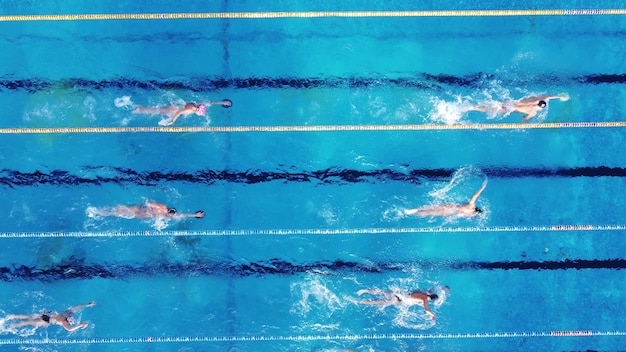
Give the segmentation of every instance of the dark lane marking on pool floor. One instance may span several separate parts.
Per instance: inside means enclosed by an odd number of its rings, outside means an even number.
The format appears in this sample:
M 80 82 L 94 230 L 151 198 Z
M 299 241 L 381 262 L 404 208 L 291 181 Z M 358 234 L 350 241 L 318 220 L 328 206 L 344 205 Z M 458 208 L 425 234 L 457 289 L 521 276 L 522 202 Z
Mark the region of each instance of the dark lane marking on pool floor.
M 452 86 L 477 88 L 488 85 L 495 79 L 499 80 L 501 85 L 520 85 L 519 79 L 507 83 L 507 79 L 496 75 L 479 72 L 460 76 L 441 74 L 417 73 L 413 76 L 396 78 L 380 77 L 266 77 L 231 78 L 230 79 L 197 77 L 179 81 L 173 80 L 142 80 L 123 78 L 108 80 L 96 80 L 81 78 L 72 78 L 53 80 L 38 78 L 12 80 L 8 79 L 0 79 L 0 90 L 21 90 L 31 93 L 53 89 L 58 90 L 80 90 L 89 89 L 99 91 L 110 89 L 117 89 L 121 90 L 138 89 L 150 91 L 155 90 L 185 90 L 197 92 L 210 92 L 221 89 L 297 89 L 320 88 L 362 88 L 385 87 L 399 87 L 440 90 L 445 86 Z M 573 76 L 542 75 L 537 78 L 527 77 L 523 85 L 536 84 L 564 85 L 575 84 L 626 84 L 626 73 L 608 73 Z
M 478 261 L 456 262 L 447 261 L 437 262 L 383 262 L 363 263 L 340 260 L 295 264 L 279 259 L 246 263 L 205 261 L 200 260 L 181 263 L 172 263 L 160 262 L 138 265 L 115 263 L 98 264 L 88 263 L 81 259 L 71 258 L 64 263 L 52 266 L 41 267 L 20 265 L 14 265 L 10 267 L 0 267 L 0 281 L 11 282 L 19 280 L 28 281 L 38 280 L 43 281 L 102 278 L 125 279 L 144 276 L 176 276 L 181 277 L 206 276 L 241 277 L 276 275 L 284 276 L 306 273 L 325 275 L 343 275 L 347 273 L 377 273 L 400 272 L 420 267 L 426 270 L 452 270 L 461 271 L 484 270 L 535 270 L 540 271 L 563 270 L 605 269 L 614 270 L 626 269 L 626 259 L 596 259 L 590 260 L 580 259 L 557 261 L 512 261 L 482 262 Z
M 389 169 L 369 170 L 359 170 L 334 168 L 312 171 L 273 171 L 251 170 L 242 171 L 226 170 L 200 170 L 193 172 L 174 172 L 148 171 L 140 172 L 126 168 L 100 166 L 98 167 L 89 166 L 83 168 L 82 172 L 93 176 L 79 176 L 63 170 L 55 170 L 47 173 L 38 171 L 29 173 L 5 169 L 0 171 L 0 185 L 15 187 L 46 185 L 63 186 L 117 184 L 131 183 L 137 185 L 153 185 L 163 182 L 170 182 L 174 181 L 210 185 L 221 183 L 257 184 L 275 181 L 284 182 L 300 182 L 320 184 L 369 183 L 395 181 L 419 184 L 426 180 L 446 182 L 453 174 L 456 169 L 413 169 L 402 172 Z M 596 167 L 550 168 L 527 168 L 485 167 L 480 169 L 490 178 L 521 178 L 525 177 L 544 178 L 603 177 L 626 177 L 626 168 L 600 166 Z

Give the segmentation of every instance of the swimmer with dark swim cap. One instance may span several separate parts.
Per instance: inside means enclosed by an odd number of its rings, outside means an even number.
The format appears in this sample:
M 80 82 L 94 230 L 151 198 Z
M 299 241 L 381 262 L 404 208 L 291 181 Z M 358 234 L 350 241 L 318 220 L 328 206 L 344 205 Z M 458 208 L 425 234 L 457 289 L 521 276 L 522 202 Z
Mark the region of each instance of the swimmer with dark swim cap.
M 362 289 L 357 292 L 357 295 L 369 294 L 383 297 L 382 299 L 366 300 L 362 300 L 358 302 L 359 304 L 370 305 L 380 305 L 384 308 L 390 305 L 397 305 L 399 304 L 407 306 L 418 305 L 422 305 L 427 314 L 431 316 L 432 320 L 436 321 L 435 315 L 430 308 L 428 304 L 429 301 L 436 301 L 440 297 L 436 294 L 432 293 L 433 289 L 429 289 L 427 292 L 418 291 L 414 291 L 408 294 L 406 293 L 399 293 L 391 291 L 384 291 L 373 289 Z M 446 293 L 450 292 L 449 286 L 445 286 L 442 290 Z
M 163 204 L 148 200 L 144 205 L 133 205 L 129 206 L 123 205 L 118 205 L 99 209 L 95 208 L 93 210 L 98 216 L 114 216 L 128 219 L 135 218 L 141 219 L 160 218 L 181 218 L 188 217 L 203 218 L 205 214 L 202 210 L 192 214 L 186 213 L 179 213 L 175 208 L 171 208 L 164 204 Z
M 434 217 L 438 216 L 443 217 L 472 217 L 482 213 L 482 209 L 478 208 L 475 204 L 478 198 L 487 185 L 487 182 L 484 182 L 481 188 L 473 194 L 468 203 L 462 204 L 448 204 L 428 205 L 413 209 L 407 209 L 403 211 L 407 215 L 414 215 L 422 217 Z
M 78 305 L 70 308 L 61 314 L 54 312 L 50 312 L 39 314 L 28 315 L 24 314 L 17 314 L 9 315 L 4 318 L 5 321 L 14 320 L 20 320 L 17 322 L 10 324 L 10 328 L 14 329 L 26 326 L 30 326 L 35 328 L 46 327 L 49 325 L 59 325 L 68 331 L 74 331 L 78 329 L 83 329 L 88 326 L 88 322 L 82 322 L 76 325 L 75 324 L 74 313 L 86 308 L 95 306 L 95 302 L 92 301 L 87 304 Z
M 522 121 L 525 122 L 536 115 L 542 109 L 546 108 L 550 99 L 560 99 L 561 101 L 565 101 L 569 100 L 569 96 L 565 94 L 561 94 L 559 95 L 551 95 L 532 97 L 525 98 L 515 101 L 508 101 L 501 103 L 502 108 L 498 110 L 497 114 L 507 114 L 511 112 L 516 112 L 525 114 Z M 465 111 L 474 111 L 489 112 L 490 108 L 488 106 L 480 105 L 465 108 Z

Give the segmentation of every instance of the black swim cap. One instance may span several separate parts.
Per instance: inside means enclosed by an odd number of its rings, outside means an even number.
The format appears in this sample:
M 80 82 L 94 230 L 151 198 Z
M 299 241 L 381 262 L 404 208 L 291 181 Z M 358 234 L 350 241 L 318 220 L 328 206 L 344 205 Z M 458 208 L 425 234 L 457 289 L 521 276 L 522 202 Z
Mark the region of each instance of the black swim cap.
M 227 99 L 223 99 L 223 102 L 227 102 L 231 105 L 223 105 L 222 103 L 222 107 L 226 108 L 230 108 L 233 104 L 231 100 Z
M 475 213 L 477 214 L 482 213 L 482 209 L 481 209 L 477 207 L 475 207 Z
M 434 294 L 430 294 L 432 295 L 429 295 L 429 298 L 434 301 L 435 300 L 439 299 L 438 298 L 438 295 Z
M 547 104 L 546 101 L 542 100 L 540 100 L 537 105 L 542 108 L 546 107 Z
M 168 214 L 171 215 L 175 215 L 177 212 L 178 211 L 174 208 L 168 208 Z
M 42 320 L 48 323 L 49 323 L 50 319 L 50 316 L 46 314 L 42 314 L 41 319 L 42 317 Z

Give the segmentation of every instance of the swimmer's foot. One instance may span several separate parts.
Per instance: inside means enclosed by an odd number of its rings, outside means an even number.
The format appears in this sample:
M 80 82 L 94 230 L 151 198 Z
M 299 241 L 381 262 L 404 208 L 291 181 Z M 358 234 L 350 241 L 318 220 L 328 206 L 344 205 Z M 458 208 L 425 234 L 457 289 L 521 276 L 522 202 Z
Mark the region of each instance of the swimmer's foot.
M 404 209 L 404 211 L 403 211 L 405 215 L 415 215 L 417 213 L 417 209 Z

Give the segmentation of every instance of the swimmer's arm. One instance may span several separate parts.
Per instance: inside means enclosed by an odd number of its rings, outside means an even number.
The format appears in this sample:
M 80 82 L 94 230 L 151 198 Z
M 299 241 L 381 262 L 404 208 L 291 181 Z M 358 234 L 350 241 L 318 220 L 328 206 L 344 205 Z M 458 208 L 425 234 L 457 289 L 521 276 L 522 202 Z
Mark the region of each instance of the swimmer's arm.
M 192 214 L 188 213 L 178 213 L 173 217 L 191 217 L 200 218 L 204 218 L 205 214 L 204 211 L 199 211 L 197 212 Z
M 171 121 L 168 122 L 167 125 L 170 125 L 174 123 L 178 118 L 178 117 L 186 111 L 186 109 L 182 109 L 177 112 L 176 113 L 172 118 Z
M 17 314 L 10 314 L 12 315 L 8 315 L 4 318 L 6 322 L 6 320 L 23 319 L 29 319 L 33 317 L 33 315 Z
M 435 315 L 429 307 L 426 299 L 423 300 L 423 305 L 425 310 L 427 314 L 429 314 L 434 322 L 436 322 L 436 318 Z
M 88 302 L 90 303 L 84 304 L 80 304 L 70 308 L 68 309 L 75 312 L 83 309 L 88 307 L 92 307 L 96 305 L 97 304 L 93 301 Z
M 566 94 L 560 94 L 558 95 L 549 95 L 536 97 L 536 101 L 543 100 L 557 99 L 568 100 L 569 98 L 570 97 Z
M 146 203 L 147 206 L 153 208 L 163 208 L 167 209 L 167 206 L 164 204 L 159 203 L 149 200 L 147 200 Z
M 67 331 L 71 332 L 79 329 L 83 329 L 87 327 L 88 326 L 88 322 L 82 322 L 79 324 L 74 326 L 70 326 L 69 323 L 65 320 L 64 319 L 61 323 L 62 327 L 66 329 Z
M 474 206 L 477 199 L 482 192 L 486 187 L 487 186 L 487 182 L 484 182 L 481 188 L 476 192 L 474 194 L 470 200 L 469 203 L 469 205 Z
M 174 116 L 173 116 L 171 120 L 168 124 L 169 125 L 173 124 L 181 115 L 194 113 L 196 108 L 197 107 L 193 106 L 191 107 L 186 107 L 176 112 Z
M 526 122 L 527 121 L 533 117 L 536 116 L 537 112 L 535 111 L 533 111 L 533 112 L 526 115 L 524 117 L 522 120 L 522 122 Z

